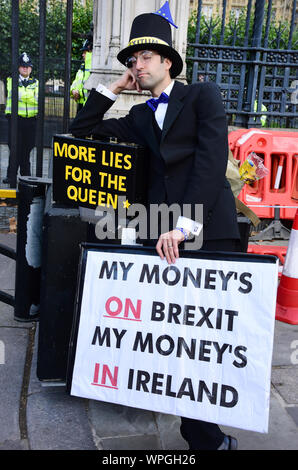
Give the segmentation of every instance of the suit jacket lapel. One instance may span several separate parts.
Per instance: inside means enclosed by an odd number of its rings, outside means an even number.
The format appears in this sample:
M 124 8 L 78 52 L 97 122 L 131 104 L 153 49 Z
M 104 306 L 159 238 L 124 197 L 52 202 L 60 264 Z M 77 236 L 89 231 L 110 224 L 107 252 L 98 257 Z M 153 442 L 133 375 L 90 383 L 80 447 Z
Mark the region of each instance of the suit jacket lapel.
M 170 97 L 168 106 L 163 126 L 162 136 L 161 143 L 162 143 L 166 136 L 170 128 L 176 119 L 178 115 L 184 106 L 183 99 L 186 93 L 187 89 L 184 85 L 180 82 L 175 81 Z
M 159 143 L 153 128 L 152 121 L 153 118 L 152 111 L 146 103 L 140 110 L 137 117 L 137 126 L 142 130 L 141 132 L 143 137 L 146 141 L 149 148 L 155 153 L 159 153 Z

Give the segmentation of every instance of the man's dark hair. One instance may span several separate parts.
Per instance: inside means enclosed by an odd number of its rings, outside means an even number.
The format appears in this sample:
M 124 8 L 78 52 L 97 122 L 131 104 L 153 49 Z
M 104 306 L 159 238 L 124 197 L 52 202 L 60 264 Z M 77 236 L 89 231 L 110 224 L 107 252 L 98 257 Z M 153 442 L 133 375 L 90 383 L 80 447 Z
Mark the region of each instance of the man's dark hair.
M 165 58 L 168 58 L 170 61 L 171 59 L 165 56 L 160 54 L 162 64 L 164 62 Z M 170 68 L 170 77 L 173 78 L 174 78 L 172 75 L 171 70 Z

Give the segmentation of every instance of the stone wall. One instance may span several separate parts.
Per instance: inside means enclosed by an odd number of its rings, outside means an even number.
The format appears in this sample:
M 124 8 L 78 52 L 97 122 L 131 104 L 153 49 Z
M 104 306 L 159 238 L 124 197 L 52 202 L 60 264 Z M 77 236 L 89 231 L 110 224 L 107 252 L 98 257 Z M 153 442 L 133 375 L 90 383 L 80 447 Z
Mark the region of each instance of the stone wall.
M 95 88 L 100 83 L 107 86 L 118 78 L 125 71 L 125 67 L 118 61 L 117 55 L 120 50 L 127 46 L 129 39 L 131 26 L 134 18 L 140 14 L 154 12 L 164 4 L 164 0 L 146 0 L 146 3 L 142 0 L 94 0 L 94 4 L 93 19 L 94 27 L 92 72 L 86 84 L 87 89 Z M 179 29 L 172 27 L 173 46 L 179 53 L 185 60 L 187 43 L 187 32 L 189 12 L 189 0 L 170 0 L 169 3 L 172 16 Z M 148 97 L 148 93 L 144 92 L 141 96 L 138 92 L 124 92 L 119 97 L 109 112 L 106 116 L 113 117 L 120 117 L 128 112 L 131 106 L 145 101 Z M 186 65 L 178 79 L 184 81 L 186 76 Z

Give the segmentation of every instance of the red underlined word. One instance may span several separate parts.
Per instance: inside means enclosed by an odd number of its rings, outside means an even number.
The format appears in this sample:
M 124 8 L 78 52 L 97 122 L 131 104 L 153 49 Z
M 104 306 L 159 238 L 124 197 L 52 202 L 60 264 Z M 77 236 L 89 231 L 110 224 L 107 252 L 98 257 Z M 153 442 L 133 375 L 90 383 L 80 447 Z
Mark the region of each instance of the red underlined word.
M 141 316 L 141 312 L 142 300 L 138 299 L 135 306 L 131 299 L 127 298 L 123 301 L 118 297 L 114 296 L 108 298 L 105 304 L 105 312 L 109 317 L 129 319 L 130 315 L 133 320 L 140 321 Z
M 96 362 L 94 369 L 94 373 L 92 385 L 96 385 L 108 388 L 119 389 L 117 388 L 118 370 L 118 366 L 114 367 L 114 372 L 112 373 L 108 365 L 104 364 L 103 363 L 102 368 L 100 368 L 100 364 Z M 110 386 L 106 385 L 107 377 L 111 384 Z M 100 374 L 100 369 L 101 371 L 101 377 Z
M 115 387 L 102 384 L 95 383 L 91 383 L 91 385 L 92 385 L 108 388 L 118 390 L 118 387 Z
M 140 322 L 143 320 L 138 319 L 123 317 L 114 316 L 108 315 L 103 315 L 103 317 L 110 318 L 124 319 L 125 320 L 136 321 Z

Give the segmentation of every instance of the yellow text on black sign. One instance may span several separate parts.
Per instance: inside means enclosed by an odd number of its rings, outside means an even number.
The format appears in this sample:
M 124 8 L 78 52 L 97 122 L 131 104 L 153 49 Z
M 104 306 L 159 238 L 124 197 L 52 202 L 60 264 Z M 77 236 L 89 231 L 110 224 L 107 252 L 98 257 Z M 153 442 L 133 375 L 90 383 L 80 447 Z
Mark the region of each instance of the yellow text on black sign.
M 54 157 L 63 160 L 67 159 L 67 163 L 64 166 L 63 173 L 63 182 L 68 200 L 94 207 L 101 206 L 117 208 L 119 195 L 126 195 L 127 189 L 127 178 L 132 168 L 132 157 L 130 154 L 103 148 L 99 149 L 91 145 L 80 145 L 72 143 L 54 141 Z

